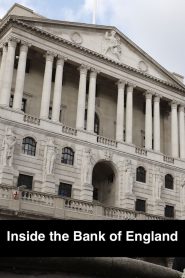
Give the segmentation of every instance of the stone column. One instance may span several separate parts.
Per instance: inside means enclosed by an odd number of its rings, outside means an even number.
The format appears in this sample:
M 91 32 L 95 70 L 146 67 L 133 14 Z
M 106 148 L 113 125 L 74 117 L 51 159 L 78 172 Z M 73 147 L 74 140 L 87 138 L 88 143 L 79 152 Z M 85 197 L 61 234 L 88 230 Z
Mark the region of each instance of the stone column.
M 55 83 L 54 92 L 53 100 L 52 117 L 52 121 L 59 122 L 60 112 L 61 100 L 62 94 L 62 90 L 63 72 L 64 62 L 66 59 L 66 58 L 59 56 L 58 57 L 56 71 Z
M 120 79 L 117 83 L 118 87 L 117 107 L 117 112 L 116 129 L 116 140 L 118 141 L 122 141 L 124 140 L 123 136 L 124 128 L 124 96 L 125 82 L 121 80 Z
M 48 119 L 49 110 L 50 100 L 51 89 L 52 75 L 53 64 L 54 56 L 52 53 L 48 52 L 47 51 L 46 57 L 46 61 L 44 77 L 42 94 L 41 107 L 40 114 L 40 118 L 44 119 Z
M 13 108 L 17 110 L 21 110 L 23 94 L 24 90 L 25 74 L 27 57 L 28 49 L 28 43 L 23 42 L 21 45 L 20 49 L 20 53 L 18 67 L 17 71 L 16 84 L 14 97 Z
M 160 98 L 157 94 L 154 98 L 154 150 L 158 152 L 160 152 Z
M 79 89 L 78 96 L 77 111 L 76 128 L 79 129 L 83 130 L 84 128 L 85 109 L 86 94 L 86 90 L 87 74 L 87 66 L 83 65 L 80 68 L 80 74 Z
M 94 133 L 94 127 L 95 109 L 96 91 L 96 87 L 97 71 L 95 69 L 91 69 L 90 75 L 89 90 L 88 102 L 87 119 L 87 131 Z
M 172 157 L 178 157 L 178 126 L 177 109 L 177 103 L 174 101 L 172 101 L 171 106 L 171 153 Z
M 184 112 L 184 106 L 182 105 L 180 105 L 179 110 L 179 128 L 180 144 L 180 157 L 181 159 L 185 159 L 185 124 L 184 115 L 185 117 Z
M 0 71 L 0 92 L 1 92 L 3 80 L 4 78 L 4 74 L 6 62 L 7 52 L 8 49 L 5 43 L 3 46 L 3 50 L 1 62 Z
M 133 93 L 134 85 L 130 84 L 128 84 L 127 91 L 126 109 L 126 143 L 132 144 L 132 136 L 133 120 Z
M 2 86 L 1 95 L 0 104 L 5 106 L 9 106 L 9 102 L 11 93 L 11 89 L 13 76 L 14 66 L 15 52 L 17 44 L 17 40 L 13 38 L 8 41 L 8 50 L 6 59 L 6 63 L 4 71 Z
M 152 94 L 149 92 L 148 91 L 145 95 L 146 99 L 146 103 L 145 116 L 145 148 L 148 149 L 152 149 Z

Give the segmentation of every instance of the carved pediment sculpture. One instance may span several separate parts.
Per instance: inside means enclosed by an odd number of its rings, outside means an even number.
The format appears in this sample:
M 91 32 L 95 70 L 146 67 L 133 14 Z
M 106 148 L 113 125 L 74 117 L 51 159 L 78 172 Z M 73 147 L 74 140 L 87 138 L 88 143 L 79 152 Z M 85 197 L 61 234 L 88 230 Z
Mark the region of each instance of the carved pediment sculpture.
M 120 60 L 122 52 L 121 45 L 120 37 L 116 35 L 116 33 L 113 29 L 110 33 L 106 32 L 105 34 L 104 41 L 105 39 L 103 51 L 103 55 L 110 55 L 117 58 L 119 60 Z

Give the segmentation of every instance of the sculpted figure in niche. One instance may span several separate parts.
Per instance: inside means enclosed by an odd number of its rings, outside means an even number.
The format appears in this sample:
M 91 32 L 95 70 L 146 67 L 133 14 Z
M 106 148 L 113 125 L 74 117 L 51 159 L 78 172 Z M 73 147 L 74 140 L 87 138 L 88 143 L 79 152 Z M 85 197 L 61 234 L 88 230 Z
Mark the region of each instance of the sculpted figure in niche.
M 181 202 L 183 206 L 185 203 L 185 180 L 184 180 L 180 188 L 181 188 L 180 197 L 181 195 Z
M 44 158 L 45 164 L 45 173 L 46 175 L 50 175 L 53 174 L 54 166 L 55 161 L 57 153 L 57 150 L 55 146 L 52 138 L 49 138 L 47 144 L 45 148 L 45 156 L 44 154 L 45 160 Z
M 7 166 L 11 167 L 13 162 L 13 157 L 16 140 L 16 137 L 12 131 L 12 129 L 11 128 L 7 128 L 5 136 L 3 140 L 2 147 L 2 162 L 3 166 Z
M 132 194 L 133 192 L 133 176 L 132 169 L 132 165 L 130 160 L 127 160 L 125 164 L 125 179 L 126 189 L 126 193 L 128 193 Z
M 159 200 L 161 199 L 161 195 L 163 182 L 162 177 L 158 174 L 156 174 L 155 177 L 155 198 Z
M 104 55 L 106 55 L 109 51 L 114 55 L 118 58 L 116 59 L 120 59 L 122 53 L 121 46 L 120 38 L 116 36 L 116 33 L 113 29 L 110 33 L 110 35 L 107 31 L 105 35 L 105 40 L 107 41 L 107 45 L 105 49 L 104 50 Z
M 86 184 L 91 184 L 92 170 L 93 158 L 91 149 L 86 149 L 84 153 L 84 156 L 82 160 L 82 164 L 83 178 L 83 183 Z

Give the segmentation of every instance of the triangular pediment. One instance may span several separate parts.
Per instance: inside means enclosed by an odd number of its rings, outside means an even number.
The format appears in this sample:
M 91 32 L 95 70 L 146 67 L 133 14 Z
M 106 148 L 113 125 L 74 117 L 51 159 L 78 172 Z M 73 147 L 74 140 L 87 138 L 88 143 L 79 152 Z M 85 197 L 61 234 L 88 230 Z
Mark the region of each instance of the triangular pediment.
M 129 39 L 117 29 L 115 27 L 78 23 L 67 22 L 47 19 L 34 14 L 32 10 L 24 11 L 24 7 L 22 8 L 16 4 L 11 8 L 9 13 L 15 13 L 19 16 L 18 8 L 21 10 L 19 20 L 24 21 L 28 24 L 36 27 L 42 30 L 55 35 L 73 43 L 100 54 L 110 59 L 130 67 L 148 75 L 161 80 L 172 84 L 184 87 L 179 76 L 175 76 L 171 73 L 165 69 Z M 23 14 L 25 13 L 29 13 L 29 15 Z

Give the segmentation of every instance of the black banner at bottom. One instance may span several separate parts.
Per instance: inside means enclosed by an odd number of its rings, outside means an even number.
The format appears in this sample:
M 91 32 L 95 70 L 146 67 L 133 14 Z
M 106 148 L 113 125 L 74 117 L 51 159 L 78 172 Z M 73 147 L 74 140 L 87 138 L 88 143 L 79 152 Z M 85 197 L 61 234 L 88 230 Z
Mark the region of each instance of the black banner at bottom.
M 174 257 L 184 253 L 185 247 L 185 221 L 121 221 L 117 220 L 105 221 L 78 221 L 74 220 L 56 221 L 34 221 L 30 220 L 26 221 L 2 221 L 0 223 L 0 244 L 1 256 L 29 256 L 62 256 L 67 254 L 74 257 L 93 256 L 114 257 L 131 256 L 149 256 L 160 252 L 160 256 Z

